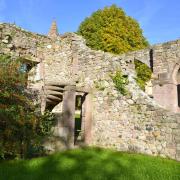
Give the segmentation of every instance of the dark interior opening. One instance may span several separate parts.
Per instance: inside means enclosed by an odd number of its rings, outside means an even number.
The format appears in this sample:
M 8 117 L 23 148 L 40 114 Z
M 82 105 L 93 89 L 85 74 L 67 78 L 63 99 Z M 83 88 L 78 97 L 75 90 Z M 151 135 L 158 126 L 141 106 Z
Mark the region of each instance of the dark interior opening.
M 36 63 L 32 63 L 28 61 L 23 60 L 25 61 L 23 62 L 22 63 L 20 67 L 20 72 L 24 72 L 28 73 L 35 65 L 38 65 Z
M 179 69 L 176 76 L 177 84 L 177 95 L 178 107 L 180 107 L 180 69 Z
M 74 144 L 76 145 L 83 141 L 82 130 L 82 110 L 83 96 L 79 95 L 76 96 L 75 107 L 75 122 L 74 137 Z
M 59 103 L 60 102 L 56 102 L 52 104 L 51 103 L 47 103 L 46 107 L 46 111 L 47 109 L 50 113 L 54 108 L 54 107 L 58 105 Z
M 149 56 L 150 54 L 150 67 L 153 73 L 153 49 L 151 49 L 150 52 Z
M 180 107 L 180 84 L 177 85 L 177 90 L 178 102 L 178 107 Z

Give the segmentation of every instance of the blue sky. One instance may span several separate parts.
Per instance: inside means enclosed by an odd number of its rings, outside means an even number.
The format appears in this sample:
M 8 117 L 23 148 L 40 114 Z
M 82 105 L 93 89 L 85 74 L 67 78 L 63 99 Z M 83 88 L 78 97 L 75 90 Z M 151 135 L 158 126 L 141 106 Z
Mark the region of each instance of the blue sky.
M 144 35 L 149 41 L 152 44 L 163 42 L 180 38 L 180 0 L 0 0 L 0 22 L 15 22 L 19 26 L 30 31 L 39 33 L 43 34 L 47 34 L 50 25 L 52 20 L 55 19 L 57 21 L 60 33 L 68 32 L 72 32 L 76 31 L 79 25 L 84 19 L 85 17 L 90 16 L 92 12 L 96 11 L 96 10 L 112 4 L 115 4 L 121 7 L 125 10 L 127 14 L 135 18 L 140 23 L 141 27 L 144 31 Z

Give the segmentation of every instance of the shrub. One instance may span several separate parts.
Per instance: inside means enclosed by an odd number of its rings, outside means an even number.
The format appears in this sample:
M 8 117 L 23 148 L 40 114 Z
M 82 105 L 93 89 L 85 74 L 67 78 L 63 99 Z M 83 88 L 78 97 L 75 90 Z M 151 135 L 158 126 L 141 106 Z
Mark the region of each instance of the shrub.
M 0 159 L 26 158 L 30 156 L 29 150 L 35 147 L 40 149 L 40 145 L 41 139 L 49 133 L 50 129 L 53 119 L 52 115 L 48 113 L 42 116 L 34 104 L 32 100 L 32 95 L 26 90 L 27 78 L 27 73 L 24 71 L 22 71 L 22 63 L 20 59 L 13 59 L 9 56 L 5 55 L 1 55 L 0 58 L 0 128 Z
M 134 61 L 135 65 L 135 68 L 137 76 L 136 81 L 139 86 L 142 90 L 145 90 L 146 83 L 151 79 L 152 72 L 150 68 L 145 64 L 137 60 Z

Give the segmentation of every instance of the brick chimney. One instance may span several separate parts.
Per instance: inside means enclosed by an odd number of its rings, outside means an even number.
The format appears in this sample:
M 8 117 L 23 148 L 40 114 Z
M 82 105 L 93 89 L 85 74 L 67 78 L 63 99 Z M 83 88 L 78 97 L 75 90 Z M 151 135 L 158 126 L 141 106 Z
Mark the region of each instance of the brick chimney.
M 53 21 L 49 32 L 48 35 L 50 38 L 56 38 L 58 35 L 58 31 L 56 21 Z

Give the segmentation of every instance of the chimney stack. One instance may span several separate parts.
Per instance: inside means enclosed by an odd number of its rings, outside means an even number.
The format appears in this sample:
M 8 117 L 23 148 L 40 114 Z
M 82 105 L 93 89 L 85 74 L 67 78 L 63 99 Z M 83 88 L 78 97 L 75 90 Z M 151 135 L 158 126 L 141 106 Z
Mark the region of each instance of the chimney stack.
M 53 21 L 49 32 L 48 35 L 50 38 L 56 38 L 58 35 L 58 31 L 56 21 Z

